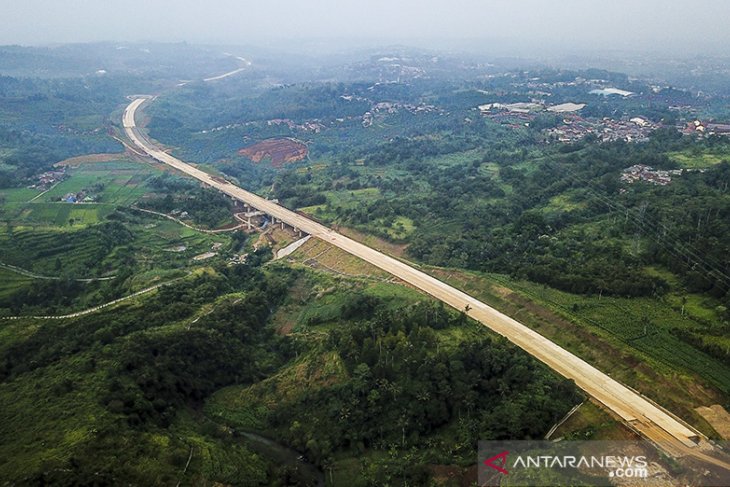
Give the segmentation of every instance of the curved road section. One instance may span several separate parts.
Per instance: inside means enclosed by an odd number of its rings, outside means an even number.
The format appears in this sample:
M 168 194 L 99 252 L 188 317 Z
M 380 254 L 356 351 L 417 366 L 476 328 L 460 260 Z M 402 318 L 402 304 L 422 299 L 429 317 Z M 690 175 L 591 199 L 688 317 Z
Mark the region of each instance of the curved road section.
M 697 432 L 661 408 L 571 353 L 526 326 L 457 289 L 400 261 L 353 240 L 284 207 L 198 169 L 172 156 L 153 145 L 136 125 L 135 114 L 141 105 L 152 97 L 136 98 L 124 111 L 123 124 L 126 134 L 133 143 L 151 157 L 192 177 L 291 226 L 329 243 L 380 268 L 458 310 L 464 310 L 471 317 L 512 342 L 566 378 L 571 379 L 583 390 L 621 418 L 633 428 L 668 453 L 675 456 L 688 455 L 730 470 L 730 464 L 706 454 L 713 448 Z

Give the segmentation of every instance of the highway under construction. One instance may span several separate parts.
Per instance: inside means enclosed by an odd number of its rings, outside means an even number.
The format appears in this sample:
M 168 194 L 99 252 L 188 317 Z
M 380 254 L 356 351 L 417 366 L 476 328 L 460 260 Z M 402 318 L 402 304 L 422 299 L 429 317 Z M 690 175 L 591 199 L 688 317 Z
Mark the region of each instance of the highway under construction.
M 154 98 L 137 96 L 127 107 L 123 116 L 124 131 L 134 146 L 155 160 L 174 168 L 271 217 L 273 221 L 283 223 L 337 247 L 389 273 L 416 288 L 466 314 L 491 330 L 503 336 L 561 375 L 574 381 L 576 385 L 644 437 L 669 454 L 677 457 L 688 456 L 730 471 L 730 463 L 715 456 L 717 452 L 707 440 L 690 426 L 640 394 L 615 380 L 577 356 L 519 322 L 461 291 L 402 261 L 389 256 L 343 235 L 302 215 L 203 171 L 168 154 L 150 141 L 136 124 L 135 117 L 141 105 Z

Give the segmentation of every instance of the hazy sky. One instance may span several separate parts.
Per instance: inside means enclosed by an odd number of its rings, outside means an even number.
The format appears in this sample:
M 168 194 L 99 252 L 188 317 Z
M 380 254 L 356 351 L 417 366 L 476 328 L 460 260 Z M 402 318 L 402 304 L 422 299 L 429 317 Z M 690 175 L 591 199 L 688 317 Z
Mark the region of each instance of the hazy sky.
M 664 50 L 680 48 L 700 53 L 705 46 L 723 52 L 730 40 L 730 1 L 724 0 L 334 0 L 122 0 L 0 0 L 0 44 L 39 44 L 109 40 L 136 41 L 173 41 L 265 44 L 273 39 L 310 38 L 338 38 L 410 41 L 415 44 L 425 39 L 490 39 L 523 45 L 602 48 L 638 48 L 642 50 Z

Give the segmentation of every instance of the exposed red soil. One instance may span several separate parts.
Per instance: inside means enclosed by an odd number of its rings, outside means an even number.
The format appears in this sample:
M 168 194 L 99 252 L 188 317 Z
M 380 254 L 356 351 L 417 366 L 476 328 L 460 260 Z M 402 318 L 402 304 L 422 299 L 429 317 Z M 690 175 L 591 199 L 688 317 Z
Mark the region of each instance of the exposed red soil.
M 239 154 L 249 158 L 257 164 L 266 158 L 271 158 L 271 164 L 276 167 L 280 167 L 286 163 L 299 161 L 307 157 L 308 153 L 308 148 L 304 143 L 290 139 L 268 139 L 247 147 L 240 150 Z

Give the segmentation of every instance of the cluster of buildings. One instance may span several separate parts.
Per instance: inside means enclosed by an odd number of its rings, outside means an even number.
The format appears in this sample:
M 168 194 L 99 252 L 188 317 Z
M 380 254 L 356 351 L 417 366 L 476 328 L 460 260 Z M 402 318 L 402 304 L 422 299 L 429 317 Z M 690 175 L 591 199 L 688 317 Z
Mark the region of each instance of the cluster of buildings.
M 561 75 L 552 75 L 547 78 L 541 77 L 529 77 L 529 72 L 509 74 L 516 80 L 509 85 L 518 90 L 503 95 L 529 94 L 532 98 L 528 101 L 513 103 L 491 103 L 477 106 L 477 110 L 484 116 L 496 122 L 516 129 L 530 126 L 540 114 L 552 114 L 560 116 L 561 122 L 556 126 L 542 130 L 545 142 L 574 143 L 591 134 L 601 141 L 610 141 L 623 140 L 629 142 L 640 142 L 648 140 L 649 134 L 660 126 L 643 117 L 599 118 L 586 117 L 579 114 L 587 104 L 574 102 L 550 103 L 551 98 L 561 101 L 570 96 L 589 99 L 595 101 L 597 97 L 625 99 L 640 96 L 635 92 L 614 87 L 609 80 L 577 77 L 570 79 L 560 79 Z M 651 86 L 650 96 L 657 96 L 665 91 L 665 87 Z M 485 93 L 500 96 L 499 92 Z
M 244 253 L 242 254 L 233 254 L 233 255 L 229 257 L 228 262 L 229 265 L 234 265 L 243 264 L 247 263 L 249 255 L 248 253 Z
M 717 123 L 713 122 L 703 122 L 699 120 L 695 120 L 687 123 L 682 132 L 686 134 L 697 135 L 721 135 L 730 136 L 730 124 Z
M 484 104 L 477 107 L 481 115 L 503 125 L 507 125 L 511 128 L 518 128 L 529 126 L 540 113 L 549 113 L 574 118 L 576 114 L 586 106 L 584 103 L 574 103 L 570 102 L 554 105 L 547 105 L 543 100 L 533 100 L 529 102 L 520 102 L 507 104 L 497 103 Z M 566 119 L 566 124 L 569 123 L 570 119 Z
M 422 103 L 417 105 L 394 102 L 384 102 L 372 103 L 370 99 L 357 95 L 341 95 L 340 98 L 346 101 L 366 102 L 371 103 L 371 109 L 363 114 L 361 120 L 363 127 L 368 127 L 372 125 L 374 120 L 377 115 L 395 114 L 403 110 L 413 114 L 420 114 L 431 113 L 440 111 L 436 106 Z M 379 83 L 368 88 L 371 92 Z M 338 118 L 337 122 L 344 122 L 345 118 Z
M 673 176 L 681 175 L 684 170 L 682 169 L 670 170 L 656 170 L 649 166 L 640 164 L 638 164 L 622 170 L 621 181 L 630 184 L 641 181 L 664 186 L 670 184 Z
M 407 111 L 413 114 L 430 113 L 439 111 L 435 105 L 422 104 L 416 105 L 408 104 L 404 104 L 393 102 L 381 102 L 373 105 L 372 111 L 376 113 L 387 113 L 391 114 L 396 113 L 401 110 Z
M 372 112 L 369 111 L 362 115 L 362 126 L 365 128 L 372 126 L 374 120 L 374 116 Z
M 425 76 L 427 72 L 422 65 L 425 60 L 421 60 L 396 56 L 383 56 L 357 65 L 353 68 L 361 74 L 366 74 L 379 80 L 379 84 L 397 82 L 418 78 Z
M 519 102 L 507 104 L 497 103 L 484 104 L 477 107 L 481 114 L 487 116 L 498 113 L 508 113 L 527 114 L 540 112 L 545 110 L 545 106 L 542 102 L 535 100 L 528 102 Z
M 180 219 L 184 219 L 189 217 L 188 211 L 184 211 L 180 209 L 173 209 L 169 214 Z
M 289 119 L 273 119 L 265 121 L 267 126 L 273 126 L 286 125 L 290 130 L 303 132 L 318 133 L 326 127 L 318 120 L 312 120 L 299 124 Z M 198 133 L 205 134 L 244 127 L 257 125 L 261 122 L 256 121 L 254 122 L 238 123 L 225 125 L 203 130 Z
M 211 247 L 211 251 L 206 252 L 195 256 L 193 258 L 194 261 L 200 261 L 207 260 L 216 256 L 217 256 L 223 245 L 222 243 L 214 243 Z
M 629 142 L 640 142 L 648 140 L 649 134 L 659 126 L 644 117 L 627 118 L 616 120 L 610 118 L 596 119 L 587 119 L 578 114 L 586 105 L 582 103 L 575 103 L 569 102 L 556 105 L 548 105 L 539 100 L 533 100 L 529 102 L 521 102 L 508 104 L 496 103 L 481 105 L 477 107 L 481 114 L 495 122 L 514 128 L 522 128 L 530 125 L 540 113 L 554 114 L 562 117 L 561 123 L 555 127 L 542 130 L 546 142 L 574 143 L 591 134 L 595 135 L 602 142 L 621 140 Z
M 651 132 L 660 126 L 642 117 L 636 117 L 629 119 L 616 120 L 608 118 L 597 120 L 588 120 L 576 115 L 565 117 L 560 125 L 543 131 L 547 142 L 554 141 L 562 143 L 571 143 L 576 142 L 591 134 L 595 135 L 601 142 L 607 142 L 621 140 L 628 142 L 643 142 L 647 141 Z
M 493 117 L 506 114 L 517 115 L 534 115 L 541 112 L 546 112 L 560 114 L 575 113 L 583 109 L 586 105 L 583 103 L 576 103 L 570 102 L 553 105 L 547 105 L 543 100 L 533 100 L 529 102 L 520 102 L 507 104 L 497 103 L 484 104 L 477 107 L 481 114 L 488 117 Z
M 91 203 L 95 202 L 97 198 L 93 195 L 89 194 L 84 190 L 74 193 L 68 193 L 59 199 L 60 201 L 68 203 Z
M 306 121 L 301 124 L 298 124 L 293 121 L 289 119 L 273 119 L 267 121 L 267 126 L 280 125 L 286 125 L 290 130 L 314 133 L 321 133 L 319 132 L 326 127 L 318 120 Z
M 435 105 L 422 104 L 416 105 L 391 102 L 380 102 L 373 105 L 370 111 L 365 112 L 362 117 L 362 125 L 367 128 L 373 124 L 374 120 L 378 115 L 395 114 L 402 110 L 417 115 L 437 112 L 441 111 Z
M 603 96 L 605 97 L 615 95 L 625 97 L 634 96 L 632 95 L 636 94 L 630 91 L 614 88 L 608 87 L 610 88 L 594 89 L 589 92 L 590 94 Z
M 660 126 L 643 118 L 636 117 L 629 120 L 616 120 L 605 118 L 600 121 L 596 124 L 599 132 L 598 134 L 600 141 L 610 141 L 623 140 L 627 142 L 645 142 L 649 140 L 649 134 Z
M 66 178 L 65 169 L 63 168 L 55 170 L 44 172 L 37 177 L 37 182 L 28 187 L 32 189 L 46 190 Z
M 530 72 L 524 72 L 520 74 L 514 73 L 505 75 L 515 78 L 523 78 L 511 84 L 513 87 L 525 89 L 530 93 L 542 96 L 551 96 L 557 90 L 563 91 L 567 90 L 586 91 L 592 95 L 597 95 L 607 97 L 612 96 L 616 96 L 625 98 L 635 96 L 634 92 L 617 88 L 612 86 L 613 82 L 605 79 L 590 79 L 579 76 L 577 76 L 572 79 L 546 79 L 539 77 L 526 78 Z M 656 93 L 660 92 L 664 87 L 658 86 L 651 86 L 652 91 Z
M 477 107 L 481 115 L 495 122 L 509 127 L 515 129 L 527 126 L 534 121 L 538 113 L 545 110 L 544 105 L 537 101 L 521 102 L 508 104 L 494 103 L 481 105 Z
M 562 143 L 571 143 L 576 142 L 582 139 L 587 135 L 596 133 L 596 127 L 591 123 L 579 116 L 571 116 L 563 119 L 562 124 L 553 128 L 545 129 L 543 133 L 546 142 L 556 141 Z

